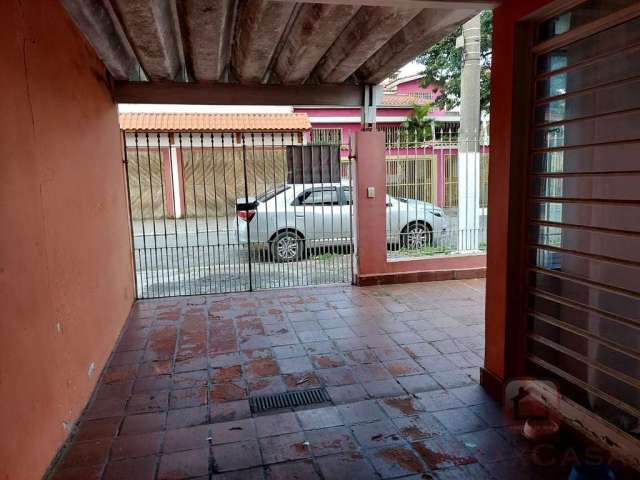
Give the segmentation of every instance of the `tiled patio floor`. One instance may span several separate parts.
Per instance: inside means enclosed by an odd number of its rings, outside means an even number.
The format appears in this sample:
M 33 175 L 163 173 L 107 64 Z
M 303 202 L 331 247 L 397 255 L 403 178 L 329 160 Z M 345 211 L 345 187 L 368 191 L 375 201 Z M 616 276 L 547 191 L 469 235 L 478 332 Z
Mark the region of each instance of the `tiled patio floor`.
M 84 413 L 72 443 L 56 467 L 54 479 L 269 479 L 472 478 L 538 478 L 529 465 L 529 448 L 477 383 L 483 352 L 484 281 L 476 280 L 359 288 L 346 286 L 165 299 L 137 303 L 92 400 Z M 325 386 L 333 402 L 304 408 L 251 415 L 248 396 Z

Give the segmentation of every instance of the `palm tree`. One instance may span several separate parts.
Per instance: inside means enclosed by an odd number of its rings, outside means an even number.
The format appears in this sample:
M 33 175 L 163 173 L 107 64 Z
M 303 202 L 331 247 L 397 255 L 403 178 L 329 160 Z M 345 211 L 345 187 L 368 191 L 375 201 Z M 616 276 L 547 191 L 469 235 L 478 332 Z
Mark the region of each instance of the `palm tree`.
M 414 103 L 413 111 L 401 125 L 407 130 L 407 141 L 423 142 L 433 138 L 432 126 L 428 116 L 431 107 L 427 104 L 423 105 L 415 105 Z

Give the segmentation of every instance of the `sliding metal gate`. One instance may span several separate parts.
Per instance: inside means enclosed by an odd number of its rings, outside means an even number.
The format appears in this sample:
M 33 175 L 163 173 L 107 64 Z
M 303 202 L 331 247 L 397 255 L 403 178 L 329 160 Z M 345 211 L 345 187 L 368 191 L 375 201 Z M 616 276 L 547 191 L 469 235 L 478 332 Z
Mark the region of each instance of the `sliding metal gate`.
M 301 132 L 274 133 L 158 132 L 127 131 L 123 134 L 137 291 L 138 298 L 218 293 L 263 289 L 352 282 L 352 233 L 351 168 L 346 154 L 340 159 L 340 145 L 307 145 Z

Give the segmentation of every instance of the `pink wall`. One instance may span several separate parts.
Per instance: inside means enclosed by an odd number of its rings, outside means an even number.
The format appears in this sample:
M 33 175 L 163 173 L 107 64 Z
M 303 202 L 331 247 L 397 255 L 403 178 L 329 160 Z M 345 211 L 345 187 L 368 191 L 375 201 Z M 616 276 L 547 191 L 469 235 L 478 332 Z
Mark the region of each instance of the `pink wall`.
M 420 85 L 421 79 L 416 79 L 410 81 L 398 84 L 397 89 L 397 94 L 404 94 L 420 92 L 433 92 L 433 87 L 429 86 L 425 88 Z
M 436 90 L 432 85 L 425 87 L 420 86 L 421 79 L 416 79 L 410 81 L 399 84 L 397 87 L 396 93 L 401 94 L 406 94 L 428 92 L 432 92 L 432 99 L 436 99 L 442 93 Z M 432 111 L 437 112 L 435 111 L 442 112 L 439 110 L 435 109 Z
M 356 187 L 358 202 L 356 218 L 357 263 L 358 282 L 366 283 L 368 278 L 379 277 L 402 273 L 410 274 L 422 271 L 441 272 L 464 269 L 483 269 L 486 265 L 485 255 L 461 255 L 412 260 L 387 260 L 385 184 L 386 175 L 385 164 L 385 140 L 383 132 L 357 132 L 356 137 Z M 375 198 L 367 198 L 367 187 L 374 187 L 377 194 Z
M 305 113 L 309 116 L 313 127 L 323 127 L 325 124 L 318 123 L 314 124 L 313 118 L 340 117 L 360 117 L 360 109 L 342 108 L 304 108 L 294 107 L 294 113 Z M 377 117 L 384 119 L 384 117 L 407 117 L 413 111 L 413 107 L 385 107 L 377 109 Z M 429 113 L 435 117 L 439 117 L 448 114 L 445 111 L 434 107 Z
M 127 209 L 117 113 L 108 86 L 105 69 L 57 1 L 31 2 L 8 0 L 4 2 L 0 33 L 0 54 L 4 67 L 0 80 L 3 107 L 0 111 L 0 156 L 3 165 L 0 198 L 0 332 L 0 424 L 3 430 L 0 445 L 0 480 L 39 480 L 85 405 L 131 307 L 134 295 Z
M 360 109 L 356 108 L 304 108 L 294 107 L 294 113 L 305 113 L 309 116 L 312 123 L 314 117 L 319 117 L 323 118 L 330 117 L 356 117 L 360 118 Z M 400 107 L 396 108 L 379 108 L 377 111 L 377 117 L 392 117 L 401 116 L 405 117 L 411 113 L 412 109 L 411 107 Z
M 345 117 L 360 116 L 360 108 L 314 108 L 294 107 L 293 111 L 296 113 L 307 113 L 311 118 L 315 116 L 318 117 Z

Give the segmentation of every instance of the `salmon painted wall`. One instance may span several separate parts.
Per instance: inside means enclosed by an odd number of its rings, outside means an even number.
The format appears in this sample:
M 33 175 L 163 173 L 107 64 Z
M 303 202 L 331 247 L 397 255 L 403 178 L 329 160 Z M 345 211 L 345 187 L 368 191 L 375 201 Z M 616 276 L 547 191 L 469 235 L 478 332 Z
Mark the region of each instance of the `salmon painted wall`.
M 526 53 L 514 51 L 516 23 L 529 14 L 551 2 L 547 0 L 505 0 L 502 5 L 494 10 L 493 21 L 493 42 L 491 84 L 491 121 L 490 125 L 491 155 L 488 183 L 488 197 L 491 213 L 488 219 L 486 301 L 486 326 L 485 369 L 499 379 L 504 379 L 505 368 L 505 352 L 509 272 L 509 248 L 508 237 L 511 230 L 520 226 L 511 224 L 509 216 L 511 188 L 512 162 L 521 161 L 520 157 L 511 159 L 512 144 L 511 139 L 513 121 L 527 116 L 529 112 L 516 112 L 513 107 L 514 57 Z M 518 317 L 509 321 L 522 321 Z
M 0 112 L 0 225 L 0 423 L 3 435 L 0 444 L 0 480 L 33 480 L 41 477 L 85 405 L 131 307 L 134 294 L 127 210 L 116 107 L 111 98 L 104 68 L 57 1 L 33 2 L 10 0 L 3 2 L 0 33 L 0 56 L 3 66 L 0 82 L 2 105 Z
M 475 270 L 484 268 L 486 264 L 486 255 L 455 255 L 412 260 L 387 260 L 386 211 L 385 193 L 386 189 L 385 136 L 383 132 L 361 132 L 356 133 L 356 192 L 358 200 L 356 218 L 357 228 L 356 239 L 357 245 L 358 279 L 359 283 L 366 283 L 368 278 L 399 274 L 412 274 L 425 271 Z M 376 198 L 367 198 L 367 187 L 375 187 Z

